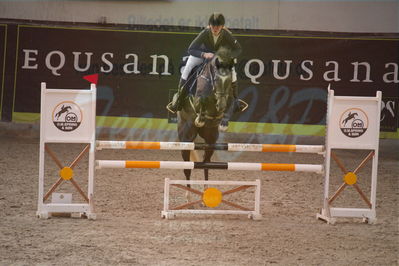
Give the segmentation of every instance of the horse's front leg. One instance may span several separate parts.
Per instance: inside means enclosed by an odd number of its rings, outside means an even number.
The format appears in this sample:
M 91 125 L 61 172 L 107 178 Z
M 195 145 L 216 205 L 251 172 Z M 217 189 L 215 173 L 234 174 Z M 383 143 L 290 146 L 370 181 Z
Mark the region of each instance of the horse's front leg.
M 195 126 L 200 128 L 204 126 L 205 125 L 205 121 L 203 113 L 204 105 L 204 99 L 200 98 L 199 105 L 199 111 L 196 118 L 195 119 L 194 124 L 195 122 Z
M 225 111 L 219 125 L 219 130 L 224 132 L 225 131 L 228 129 L 228 124 L 230 119 L 233 114 L 234 110 L 234 98 L 230 96 L 229 95 L 227 102 L 226 110 Z
M 190 161 L 190 151 L 188 150 L 182 150 L 181 152 L 183 160 L 186 161 Z M 191 176 L 191 169 L 184 169 L 183 171 L 187 181 L 189 181 Z M 189 183 L 187 186 L 188 187 L 190 187 Z

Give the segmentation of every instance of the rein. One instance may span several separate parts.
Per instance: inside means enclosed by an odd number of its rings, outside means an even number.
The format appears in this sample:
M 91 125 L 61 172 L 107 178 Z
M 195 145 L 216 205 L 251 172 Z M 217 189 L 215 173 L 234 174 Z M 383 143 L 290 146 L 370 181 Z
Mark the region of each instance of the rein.
M 202 78 L 211 83 L 212 89 L 212 91 L 215 96 L 219 94 L 226 94 L 224 93 L 216 92 L 215 89 L 215 79 L 214 75 L 216 75 L 216 69 L 215 71 L 216 66 L 212 65 L 208 66 L 211 68 L 209 72 L 209 75 L 210 77 L 205 76 L 204 72 L 207 65 L 205 64 L 200 73 L 198 76 L 198 77 Z M 215 120 L 220 119 L 224 116 L 224 112 L 223 112 L 216 116 L 211 116 L 207 114 L 203 114 L 203 117 L 208 120 Z M 199 113 L 195 108 L 193 100 L 195 96 L 191 95 L 193 96 L 187 97 L 189 98 L 189 102 L 192 109 L 196 115 L 199 115 Z M 211 64 L 211 60 L 210 62 L 207 64 Z

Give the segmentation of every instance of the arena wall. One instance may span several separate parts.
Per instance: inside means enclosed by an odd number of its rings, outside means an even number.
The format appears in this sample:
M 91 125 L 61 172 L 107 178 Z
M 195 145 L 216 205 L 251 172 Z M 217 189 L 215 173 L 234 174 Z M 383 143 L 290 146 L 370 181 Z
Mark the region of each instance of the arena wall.
M 394 0 L 364 0 L 342 1 L 315 1 L 311 0 L 293 1 L 282 0 L 276 1 L 239 1 L 235 0 L 209 1 L 179 0 L 137 1 L 8 1 L 1 0 L 0 5 L 0 18 L 52 21 L 61 21 L 75 23 L 98 23 L 154 25 L 204 27 L 211 12 L 219 11 L 226 15 L 228 27 L 240 29 L 286 30 L 326 31 L 341 32 L 362 32 L 385 33 L 399 32 L 399 2 Z

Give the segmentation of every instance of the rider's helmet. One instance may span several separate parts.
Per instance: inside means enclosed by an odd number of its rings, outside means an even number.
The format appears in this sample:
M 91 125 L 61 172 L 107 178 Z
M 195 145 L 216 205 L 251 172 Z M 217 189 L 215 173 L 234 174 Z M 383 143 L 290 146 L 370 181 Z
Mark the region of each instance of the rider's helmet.
M 223 26 L 225 23 L 225 19 L 223 15 L 224 14 L 218 13 L 214 13 L 210 16 L 209 21 L 209 23 L 207 24 L 214 26 Z

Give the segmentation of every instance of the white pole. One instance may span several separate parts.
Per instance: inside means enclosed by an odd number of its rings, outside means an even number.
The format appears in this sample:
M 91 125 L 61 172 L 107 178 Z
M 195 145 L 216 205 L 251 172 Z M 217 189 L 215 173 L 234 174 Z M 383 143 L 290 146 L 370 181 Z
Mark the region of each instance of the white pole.
M 45 130 L 44 125 L 45 111 L 44 113 L 45 97 L 46 83 L 42 82 L 41 85 L 41 111 L 40 132 L 39 157 L 39 170 L 38 191 L 38 208 L 37 215 L 39 216 L 43 215 L 42 213 L 44 208 L 43 208 L 44 186 L 44 158 L 45 154 L 44 151 L 45 147 L 44 138 Z
M 255 213 L 256 215 L 260 216 L 260 188 L 261 182 L 260 184 L 260 179 L 258 179 L 256 180 L 255 201 L 255 209 L 254 207 Z
M 165 178 L 164 193 L 164 212 L 166 213 L 169 209 L 169 196 L 170 180 L 169 178 Z

